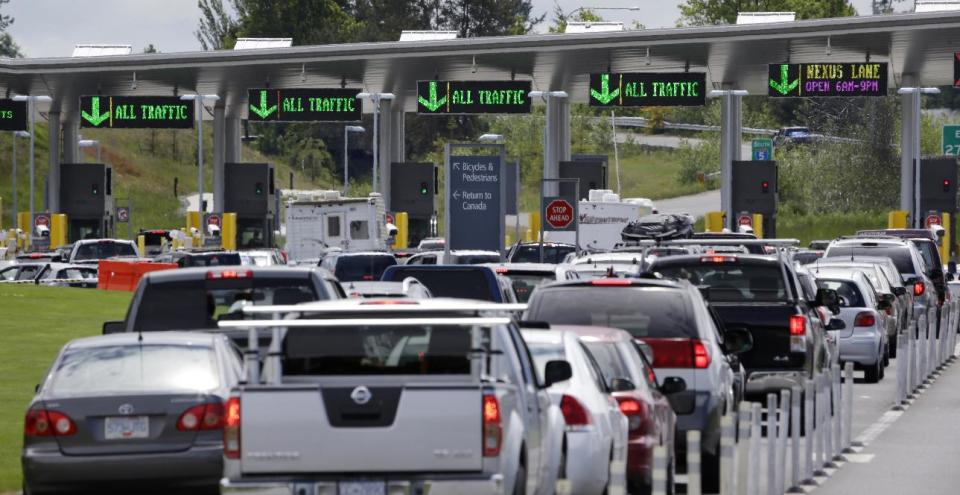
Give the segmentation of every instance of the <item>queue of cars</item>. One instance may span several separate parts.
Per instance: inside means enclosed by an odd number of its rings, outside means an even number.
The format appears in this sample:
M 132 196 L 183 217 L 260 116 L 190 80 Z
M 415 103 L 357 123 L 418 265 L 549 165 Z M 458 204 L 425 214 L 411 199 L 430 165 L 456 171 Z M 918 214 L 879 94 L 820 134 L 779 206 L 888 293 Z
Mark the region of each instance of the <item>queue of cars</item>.
M 459 261 L 455 264 L 410 263 L 429 251 L 400 259 L 387 252 L 333 253 L 311 266 L 271 263 L 243 265 L 227 253 L 193 253 L 180 255 L 184 268 L 145 274 L 135 292 L 124 322 L 105 322 L 102 336 L 67 343 L 54 361 L 25 414 L 23 462 L 24 494 L 107 489 L 172 492 L 190 489 L 237 494 L 551 493 L 562 483 L 573 493 L 648 493 L 653 482 L 653 447 L 666 446 L 669 480 L 685 467 L 686 431 L 701 431 L 704 491 L 719 489 L 720 417 L 738 410 L 740 402 L 799 384 L 838 363 L 853 362 L 869 383 L 882 379 L 899 334 L 908 330 L 916 316 L 938 306 L 937 280 L 945 275 L 920 252 L 930 239 L 883 232 L 833 240 L 810 264 L 795 262 L 796 242 L 712 235 L 682 241 L 624 246 L 617 253 L 564 253 L 568 263 L 547 263 L 521 262 L 499 262 L 482 253 L 434 254 L 436 261 Z

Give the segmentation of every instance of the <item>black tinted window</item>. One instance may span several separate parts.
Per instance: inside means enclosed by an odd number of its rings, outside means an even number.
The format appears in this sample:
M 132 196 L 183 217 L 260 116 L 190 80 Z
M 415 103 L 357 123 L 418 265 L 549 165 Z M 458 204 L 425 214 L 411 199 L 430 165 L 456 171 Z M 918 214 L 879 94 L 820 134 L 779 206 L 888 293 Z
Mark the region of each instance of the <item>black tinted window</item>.
M 433 269 L 420 269 L 415 265 L 413 266 L 406 266 L 393 272 L 386 281 L 400 282 L 407 277 L 415 278 L 428 288 L 435 297 L 447 297 L 473 299 L 498 302 L 497 294 L 499 289 L 495 284 L 491 287 L 491 282 L 483 270 L 476 268 L 445 268 L 441 270 Z
M 840 257 L 867 256 L 886 257 L 891 259 L 905 281 L 910 276 L 916 274 L 909 248 L 905 247 L 865 246 L 836 246 L 830 248 L 825 255 L 825 257 Z
M 925 264 L 927 270 L 938 267 L 939 265 L 939 253 L 937 253 L 937 246 L 931 241 L 912 241 L 917 248 Z
M 680 290 L 656 287 L 627 287 L 573 288 L 540 289 L 527 319 L 548 322 L 552 324 L 598 326 L 624 329 L 639 338 L 689 338 L 698 336 L 691 306 Z
M 522 245 L 517 248 L 512 255 L 510 261 L 516 263 L 536 263 L 540 261 L 539 256 L 539 245 Z M 561 263 L 566 255 L 574 251 L 573 246 L 548 246 L 544 245 L 544 263 L 556 264 Z
M 200 267 L 223 266 L 236 266 L 241 265 L 241 258 L 239 253 L 210 253 L 212 254 L 192 255 L 186 256 L 177 261 L 181 267 Z
M 478 254 L 474 255 L 457 255 L 453 256 L 454 260 L 454 264 L 460 264 L 465 265 L 489 263 L 495 263 L 500 261 L 499 255 L 491 255 Z
M 788 296 L 785 286 L 783 273 L 779 265 L 744 265 L 733 263 L 702 263 L 697 261 L 687 265 L 672 264 L 654 265 L 653 271 L 661 273 L 664 277 L 688 280 L 694 285 L 709 287 L 709 300 L 721 302 L 769 302 L 784 301 Z
M 383 255 L 359 256 L 343 256 L 338 258 L 336 262 L 335 275 L 341 282 L 380 280 L 386 268 L 397 264 L 396 260 L 392 255 Z
M 547 281 L 552 281 L 555 277 L 550 274 L 546 274 L 542 272 L 517 272 L 515 271 L 503 274 L 510 280 L 518 301 L 524 303 L 528 302 L 535 288 Z
M 108 241 L 101 241 L 99 242 L 82 244 L 78 246 L 74 258 L 76 261 L 105 259 L 120 256 L 135 256 L 136 254 L 131 244 Z
M 866 304 L 860 290 L 854 282 L 845 280 L 818 279 L 817 284 L 819 288 L 833 289 L 837 292 L 841 299 L 840 306 L 845 307 L 865 307 Z

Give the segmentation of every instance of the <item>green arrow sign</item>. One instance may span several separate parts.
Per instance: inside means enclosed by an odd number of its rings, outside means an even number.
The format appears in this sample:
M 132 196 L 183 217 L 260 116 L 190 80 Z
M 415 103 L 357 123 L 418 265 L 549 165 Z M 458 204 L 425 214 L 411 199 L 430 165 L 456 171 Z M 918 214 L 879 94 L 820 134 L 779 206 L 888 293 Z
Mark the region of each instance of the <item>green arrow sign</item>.
M 429 99 L 419 96 L 417 101 L 431 112 L 434 112 L 445 105 L 447 100 L 447 96 L 439 98 L 437 89 L 438 85 L 438 81 L 429 81 Z
M 797 89 L 800 83 L 799 78 L 792 80 L 789 75 L 789 64 L 780 64 L 780 82 L 770 78 L 769 83 L 770 87 L 777 91 L 782 95 L 786 95 Z
M 250 111 L 258 115 L 261 119 L 265 119 L 277 110 L 277 105 L 275 104 L 268 107 L 268 90 L 259 90 L 259 107 L 250 104 Z
M 110 118 L 110 110 L 108 109 L 101 113 L 100 110 L 100 97 L 96 96 L 92 97 L 91 108 L 91 112 L 81 111 L 81 117 L 94 127 L 98 127 L 105 121 Z
M 592 89 L 590 91 L 591 97 L 595 99 L 602 104 L 605 105 L 609 103 L 614 99 L 618 97 L 620 93 L 619 87 L 610 92 L 609 84 L 610 74 L 600 74 L 601 82 L 601 90 L 599 91 Z

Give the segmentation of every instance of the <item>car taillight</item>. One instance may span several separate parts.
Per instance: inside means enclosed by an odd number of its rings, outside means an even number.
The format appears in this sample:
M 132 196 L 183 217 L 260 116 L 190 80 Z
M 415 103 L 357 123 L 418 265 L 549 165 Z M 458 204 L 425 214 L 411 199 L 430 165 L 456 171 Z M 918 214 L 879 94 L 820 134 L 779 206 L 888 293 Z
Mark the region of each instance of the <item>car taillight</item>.
M 222 428 L 224 424 L 223 412 L 223 406 L 218 403 L 211 403 L 207 404 L 203 404 L 192 407 L 179 416 L 177 423 L 178 430 L 183 431 L 214 430 Z
M 854 327 L 873 327 L 876 323 L 876 319 L 875 315 L 869 312 L 862 312 L 857 314 L 854 323 Z
M 483 398 L 483 457 L 494 457 L 500 454 L 502 435 L 501 411 L 497 398 L 493 395 L 484 395 Z
M 925 284 L 922 282 L 916 282 L 913 287 L 913 289 L 914 295 L 918 297 L 923 295 L 925 291 Z
M 221 271 L 213 271 L 207 272 L 206 277 L 207 280 L 234 279 L 241 279 L 252 278 L 252 271 L 248 270 L 225 270 Z
M 66 415 L 57 411 L 48 411 L 44 409 L 35 409 L 27 412 L 24 424 L 24 431 L 25 435 L 34 437 L 41 436 L 68 436 L 76 433 L 76 427 L 73 421 Z
M 708 256 L 704 257 L 700 257 L 700 263 L 729 263 L 736 262 L 737 258 L 734 256 Z
M 706 347 L 700 340 L 694 339 L 643 339 L 653 350 L 654 359 L 653 368 L 689 368 L 704 369 L 709 367 L 711 358 Z
M 791 336 L 801 336 L 805 335 L 806 331 L 806 325 L 807 321 L 805 316 L 801 315 L 794 315 L 790 317 L 789 324 L 789 332 Z
M 362 280 L 365 281 L 371 281 L 375 280 L 374 276 L 371 274 L 366 274 L 362 275 Z
M 240 459 L 240 454 L 241 437 L 240 434 L 241 412 L 241 405 L 239 397 L 232 397 L 228 399 L 225 407 L 224 422 L 224 457 L 231 459 Z
M 561 400 L 560 404 L 560 408 L 565 420 L 568 429 L 576 429 L 585 427 L 591 424 L 591 418 L 589 413 L 577 399 L 569 395 L 564 395 Z
M 631 435 L 639 433 L 643 425 L 643 419 L 646 415 L 646 408 L 643 403 L 635 399 L 628 397 L 616 397 L 621 412 L 626 416 L 628 420 L 629 430 Z

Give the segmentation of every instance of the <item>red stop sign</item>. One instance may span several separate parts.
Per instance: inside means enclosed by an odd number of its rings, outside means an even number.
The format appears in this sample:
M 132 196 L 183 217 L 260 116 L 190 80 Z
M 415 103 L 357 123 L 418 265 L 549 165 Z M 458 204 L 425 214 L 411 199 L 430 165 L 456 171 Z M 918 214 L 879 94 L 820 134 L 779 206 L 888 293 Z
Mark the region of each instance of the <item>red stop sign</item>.
M 751 216 L 747 215 L 742 215 L 738 217 L 738 225 L 743 226 L 752 226 L 752 220 Z
M 37 227 L 44 226 L 49 226 L 50 220 L 51 219 L 47 216 L 43 215 L 38 215 L 35 219 L 35 224 Z
M 574 210 L 572 205 L 567 201 L 563 199 L 556 199 L 547 204 L 545 217 L 548 224 L 555 229 L 560 229 L 567 228 L 573 222 L 574 216 Z
M 221 217 L 218 215 L 209 215 L 207 219 L 207 224 L 219 227 L 221 226 Z
M 941 218 L 939 215 L 935 215 L 931 214 L 926 217 L 926 226 L 929 227 L 935 225 L 941 225 L 942 223 Z

